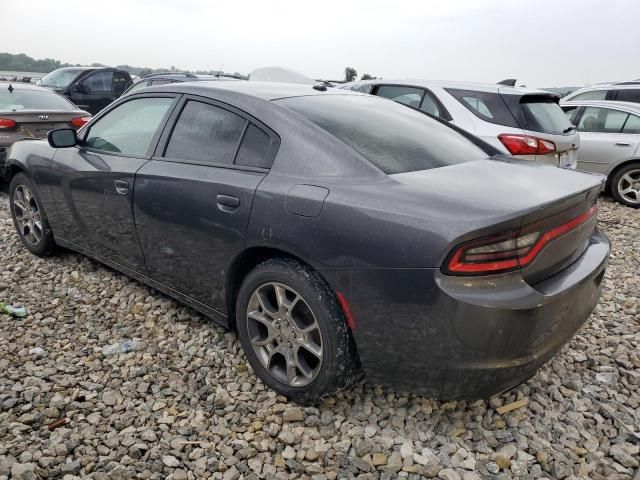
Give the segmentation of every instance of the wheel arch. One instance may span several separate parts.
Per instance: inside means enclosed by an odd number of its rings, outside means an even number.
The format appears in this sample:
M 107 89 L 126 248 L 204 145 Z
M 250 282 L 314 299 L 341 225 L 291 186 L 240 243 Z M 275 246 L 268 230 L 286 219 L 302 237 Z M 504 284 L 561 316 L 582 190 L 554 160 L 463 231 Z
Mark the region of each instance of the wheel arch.
M 230 329 L 235 329 L 235 308 L 238 292 L 243 281 L 247 274 L 254 268 L 261 263 L 267 260 L 277 258 L 288 259 L 296 261 L 309 268 L 314 270 L 322 279 L 331 291 L 334 291 L 327 279 L 315 268 L 308 262 L 301 258 L 287 251 L 275 247 L 261 246 L 254 246 L 244 250 L 240 254 L 235 257 L 229 266 L 225 286 L 225 301 L 228 318 L 228 325 Z
M 611 189 L 611 185 L 613 178 L 618 171 L 626 166 L 631 164 L 636 163 L 640 164 L 640 157 L 631 158 L 626 160 L 621 161 L 612 168 L 610 170 L 607 175 L 607 178 L 605 186 L 605 191 L 610 193 Z

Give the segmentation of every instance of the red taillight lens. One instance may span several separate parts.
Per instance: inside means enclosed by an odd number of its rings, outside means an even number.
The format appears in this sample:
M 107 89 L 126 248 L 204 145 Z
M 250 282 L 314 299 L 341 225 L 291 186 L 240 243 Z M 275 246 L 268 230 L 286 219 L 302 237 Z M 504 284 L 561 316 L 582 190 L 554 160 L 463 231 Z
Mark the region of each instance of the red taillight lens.
M 511 231 L 467 242 L 454 249 L 446 264 L 445 273 L 456 275 L 474 275 L 500 273 L 526 267 L 535 259 L 543 248 L 551 241 L 581 226 L 595 216 L 598 208 L 596 204 L 582 214 L 564 223 L 546 229 L 540 224 L 524 227 L 520 230 Z
M 556 151 L 556 146 L 554 142 L 527 135 L 509 134 L 501 134 L 497 137 L 512 155 L 541 155 L 554 152 Z
M 74 127 L 79 128 L 85 125 L 91 118 L 90 116 L 86 116 L 84 117 L 78 117 L 71 120 L 71 123 Z
M 9 119 L 0 118 L 0 129 L 4 129 L 13 128 L 16 124 L 15 120 Z

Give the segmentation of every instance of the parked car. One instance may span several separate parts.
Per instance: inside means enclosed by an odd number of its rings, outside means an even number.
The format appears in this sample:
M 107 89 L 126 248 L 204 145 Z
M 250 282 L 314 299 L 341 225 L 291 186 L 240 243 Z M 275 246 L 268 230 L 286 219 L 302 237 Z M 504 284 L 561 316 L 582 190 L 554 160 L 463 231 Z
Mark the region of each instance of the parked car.
M 89 112 L 94 115 L 116 99 L 132 84 L 130 74 L 124 70 L 107 67 L 65 67 L 53 71 L 42 77 L 37 84 L 43 87 L 49 88 L 66 97 L 80 108 Z
M 271 388 L 297 401 L 314 400 L 346 387 L 358 377 L 360 364 L 371 381 L 447 398 L 487 398 L 526 380 L 576 333 L 598 302 L 609 251 L 608 239 L 596 229 L 597 198 L 606 177 L 497 156 L 450 125 L 388 100 L 332 88 L 256 82 L 201 82 L 169 84 L 140 90 L 119 99 L 78 132 L 66 128 L 50 132 L 47 141 L 20 142 L 11 149 L 10 208 L 19 237 L 30 252 L 45 256 L 58 245 L 89 255 L 172 296 L 235 330 L 254 372 Z
M 562 102 L 561 106 L 569 120 L 576 125 L 581 137 L 581 145 L 578 155 L 578 169 L 607 175 L 608 179 L 606 187 L 616 201 L 631 207 L 640 207 L 640 103 L 600 101 L 585 101 Z
M 206 75 L 187 73 L 166 72 L 168 73 L 159 73 L 151 74 L 140 79 L 135 82 L 126 90 L 124 94 L 128 94 L 141 88 L 157 85 L 162 85 L 171 83 L 199 81 L 236 80 L 243 80 L 235 76 L 226 74 L 216 75 Z
M 576 151 L 579 145 L 579 137 L 572 125 L 567 121 L 558 105 L 559 95 L 549 92 L 496 84 L 485 84 L 456 82 L 389 80 L 374 80 L 353 82 L 337 87 L 388 98 L 451 122 L 489 143 L 501 151 L 523 159 L 571 168 L 576 168 Z
M 4 179 L 6 152 L 11 145 L 20 140 L 37 138 L 38 139 L 45 138 L 48 131 L 52 129 L 69 127 L 78 128 L 82 126 L 89 120 L 90 116 L 87 112 L 79 109 L 65 98 L 47 89 L 24 83 L 16 83 L 0 82 L 0 180 Z
M 633 80 L 635 81 L 616 82 L 596 84 L 586 87 L 577 90 L 563 98 L 564 101 L 583 101 L 604 100 L 640 103 L 640 80 Z

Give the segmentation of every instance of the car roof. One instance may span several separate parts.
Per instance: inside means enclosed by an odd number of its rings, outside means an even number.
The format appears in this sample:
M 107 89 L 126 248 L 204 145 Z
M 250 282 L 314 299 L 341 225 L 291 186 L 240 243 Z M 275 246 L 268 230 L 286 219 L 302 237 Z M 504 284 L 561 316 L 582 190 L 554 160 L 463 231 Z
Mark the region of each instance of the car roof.
M 210 92 L 221 91 L 233 92 L 242 95 L 271 101 L 283 98 L 307 96 L 332 95 L 364 95 L 353 91 L 320 86 L 323 90 L 316 90 L 313 85 L 308 85 L 268 82 L 202 80 L 192 82 L 181 82 L 147 87 L 137 90 L 136 93 L 159 91 L 170 91 L 180 93 L 189 93 L 205 95 Z
M 612 108 L 640 114 L 640 103 L 617 101 L 595 100 L 569 100 L 567 101 L 561 101 L 561 106 L 584 106 L 591 107 Z
M 538 93 L 547 95 L 552 92 L 524 87 L 515 86 L 515 87 L 498 84 L 475 82 L 448 81 L 438 80 L 409 79 L 377 79 L 373 80 L 368 80 L 353 82 L 353 84 L 363 85 L 367 84 L 378 85 L 382 84 L 395 85 L 412 86 L 430 88 L 452 88 L 465 90 L 484 91 L 482 92 L 509 94 L 518 94 L 522 95 L 527 94 Z
M 607 82 L 594 84 L 587 86 L 581 88 L 571 93 L 571 95 L 581 92 L 588 91 L 608 89 L 618 90 L 623 89 L 636 89 L 640 88 L 640 80 L 633 80 L 635 81 L 612 82 Z

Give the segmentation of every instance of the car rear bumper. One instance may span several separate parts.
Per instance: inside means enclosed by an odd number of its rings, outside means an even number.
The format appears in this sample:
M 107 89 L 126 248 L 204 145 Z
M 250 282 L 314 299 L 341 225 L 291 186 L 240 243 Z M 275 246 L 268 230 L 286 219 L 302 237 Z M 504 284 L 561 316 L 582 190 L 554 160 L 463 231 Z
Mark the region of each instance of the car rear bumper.
M 548 279 L 533 286 L 526 283 L 518 273 L 475 278 L 446 276 L 437 269 L 369 270 L 324 272 L 336 290 L 342 292 L 349 302 L 356 324 L 354 335 L 365 374 L 370 381 L 441 398 L 488 398 L 517 385 L 531 376 L 567 342 L 585 322 L 597 304 L 601 291 L 601 283 L 608 260 L 609 244 L 605 236 L 596 229 L 586 251 L 570 266 Z

